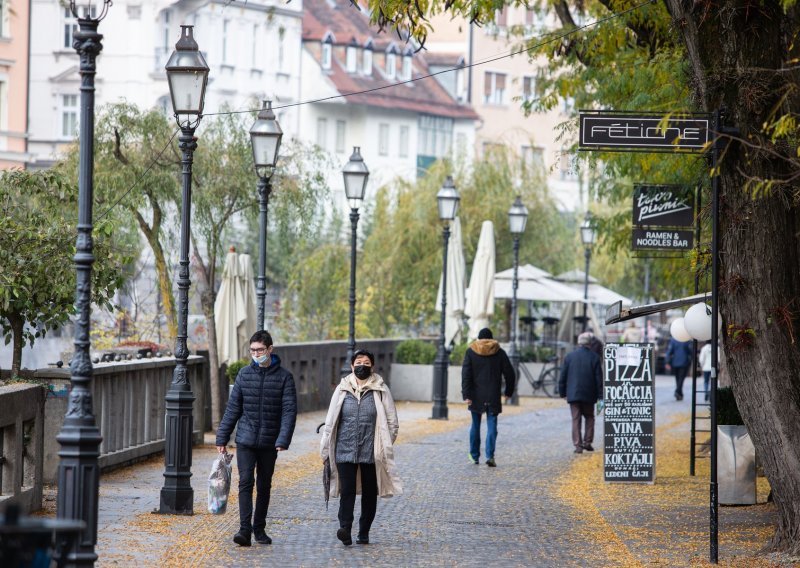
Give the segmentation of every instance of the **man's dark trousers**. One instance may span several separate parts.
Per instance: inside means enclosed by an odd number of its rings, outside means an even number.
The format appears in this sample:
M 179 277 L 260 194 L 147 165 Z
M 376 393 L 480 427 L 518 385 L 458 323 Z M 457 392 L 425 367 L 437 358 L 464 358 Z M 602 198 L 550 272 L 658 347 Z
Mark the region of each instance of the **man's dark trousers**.
M 593 403 L 589 402 L 574 402 L 569 403 L 572 417 L 572 440 L 574 445 L 577 449 L 581 449 L 586 445 L 590 445 L 593 441 L 595 420 Z M 585 428 L 583 438 L 581 436 L 581 427 L 582 417 L 585 421 Z
M 688 365 L 683 367 L 673 367 L 674 375 L 675 375 L 676 387 L 675 394 L 676 398 L 681 399 L 683 398 L 683 384 L 688 372 Z
M 239 473 L 239 498 L 240 528 L 249 531 L 257 531 L 265 529 L 270 496 L 271 484 L 278 452 L 273 448 L 255 448 L 243 446 L 237 446 L 236 450 L 237 462 Z M 255 483 L 257 491 L 255 513 L 253 511 L 253 489 Z

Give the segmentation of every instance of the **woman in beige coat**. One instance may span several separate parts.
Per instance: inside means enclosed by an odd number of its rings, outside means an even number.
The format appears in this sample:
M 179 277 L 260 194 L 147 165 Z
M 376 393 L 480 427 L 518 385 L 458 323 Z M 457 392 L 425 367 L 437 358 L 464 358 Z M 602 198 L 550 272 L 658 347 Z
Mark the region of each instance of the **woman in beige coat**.
M 397 437 L 399 426 L 395 405 L 388 387 L 380 376 L 372 372 L 374 357 L 369 351 L 357 350 L 351 358 L 352 373 L 342 379 L 332 396 L 324 427 L 321 445 L 322 461 L 331 460 L 331 497 L 340 497 L 338 538 L 346 546 L 353 544 L 351 535 L 356 494 L 362 495 L 357 544 L 369 544 L 369 529 L 375 517 L 378 496 L 389 497 L 402 494 L 402 486 L 395 472 L 393 445 Z

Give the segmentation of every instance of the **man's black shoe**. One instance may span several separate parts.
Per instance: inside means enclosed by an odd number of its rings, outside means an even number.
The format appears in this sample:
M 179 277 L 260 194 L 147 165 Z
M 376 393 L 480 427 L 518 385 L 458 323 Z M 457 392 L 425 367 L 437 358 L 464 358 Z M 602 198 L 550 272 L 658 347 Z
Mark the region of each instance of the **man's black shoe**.
M 367 536 L 363 536 L 359 535 L 356 539 L 356 543 L 359 544 L 369 544 L 369 537 Z
M 233 538 L 233 541 L 240 546 L 251 546 L 251 533 L 245 530 L 241 530 L 235 534 Z
M 587 443 L 583 445 L 583 449 L 590 452 L 594 451 L 594 449 L 592 445 Z
M 486 465 L 489 467 L 496 467 L 496 463 L 494 459 L 495 458 L 491 458 L 486 461 Z
M 342 545 L 349 546 L 353 544 L 350 530 L 346 528 L 339 528 L 337 531 L 337 538 L 344 544 Z
M 268 536 L 264 530 L 257 530 L 254 534 L 255 539 L 257 543 L 268 545 L 272 544 L 272 539 Z
M 574 451 L 575 454 L 579 454 L 583 453 L 583 449 L 579 447 L 576 447 Z

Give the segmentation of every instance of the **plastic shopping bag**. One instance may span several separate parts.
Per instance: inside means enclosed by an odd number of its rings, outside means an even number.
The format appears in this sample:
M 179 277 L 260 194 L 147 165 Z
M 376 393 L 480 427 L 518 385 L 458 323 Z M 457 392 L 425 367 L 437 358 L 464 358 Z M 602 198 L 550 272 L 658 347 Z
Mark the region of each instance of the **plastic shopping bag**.
M 233 455 L 226 452 L 221 454 L 214 460 L 209 477 L 208 490 L 208 509 L 211 514 L 225 514 L 231 485 L 232 469 L 231 463 Z

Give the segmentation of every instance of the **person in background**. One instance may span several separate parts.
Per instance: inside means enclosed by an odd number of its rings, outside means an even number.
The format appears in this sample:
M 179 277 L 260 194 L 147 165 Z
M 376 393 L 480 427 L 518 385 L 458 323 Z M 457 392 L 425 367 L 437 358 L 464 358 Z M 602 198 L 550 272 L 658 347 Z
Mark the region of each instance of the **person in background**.
M 574 447 L 574 453 L 580 454 L 584 451 L 595 451 L 592 445 L 594 434 L 594 426 L 595 422 L 594 405 L 602 396 L 602 370 L 600 358 L 588 348 L 593 336 L 588 331 L 578 335 L 578 347 L 567 355 L 561 367 L 561 373 L 559 383 L 559 394 L 561 398 L 566 398 L 570 406 L 572 418 L 572 440 Z M 583 434 L 581 432 L 581 426 L 582 418 L 585 423 Z
M 705 401 L 709 401 L 709 391 L 710 377 L 712 368 L 711 363 L 712 348 L 710 340 L 703 345 L 698 357 L 703 373 L 704 383 Z
M 635 325 L 634 320 L 630 320 L 627 327 L 625 328 L 620 339 L 620 343 L 641 343 L 643 340 L 643 330 Z
M 692 341 L 679 342 L 674 338 L 670 338 L 665 357 L 666 368 L 669 372 L 670 368 L 674 372 L 676 386 L 674 394 L 676 400 L 680 402 L 683 398 L 683 384 L 692 360 L 692 356 L 693 350 L 692 345 Z
M 590 327 L 586 332 L 591 334 L 591 339 L 589 345 L 589 350 L 598 355 L 602 362 L 604 356 L 603 352 L 604 348 L 603 342 L 595 336 L 592 328 Z
M 466 401 L 472 416 L 472 424 L 470 432 L 470 450 L 468 455 L 470 463 L 479 465 L 480 451 L 480 431 L 482 415 L 485 411 L 487 417 L 487 432 L 485 449 L 487 466 L 496 468 L 495 455 L 498 416 L 502 411 L 501 393 L 503 380 L 505 383 L 505 395 L 507 399 L 513 395 L 515 387 L 515 372 L 506 353 L 494 338 L 490 328 L 482 328 L 478 334 L 478 339 L 471 344 L 467 350 L 462 367 L 462 398 Z
M 337 537 L 346 547 L 352 545 L 352 528 L 356 496 L 361 493 L 361 509 L 356 544 L 369 544 L 369 533 L 376 514 L 378 497 L 389 497 L 402 494 L 402 485 L 395 471 L 393 445 L 398 435 L 399 425 L 396 409 L 390 390 L 381 377 L 373 372 L 374 356 L 367 350 L 356 350 L 351 359 L 352 373 L 342 379 L 332 396 L 325 422 L 320 451 L 323 462 L 331 460 L 331 497 L 340 496 Z
M 271 544 L 272 540 L 265 532 L 267 515 L 270 499 L 271 484 L 278 453 L 289 448 L 295 427 L 297 411 L 296 391 L 292 374 L 281 366 L 280 358 L 273 352 L 273 341 L 269 333 L 263 330 L 255 333 L 250 340 L 251 365 L 241 368 L 237 376 L 223 417 L 216 434 L 216 446 L 220 453 L 224 453 L 232 432 L 238 421 L 236 436 L 236 455 L 239 474 L 239 498 L 240 528 L 233 538 L 234 542 L 241 546 L 250 546 L 252 534 L 259 544 Z M 257 491 L 255 510 L 253 512 L 253 489 L 255 483 Z

